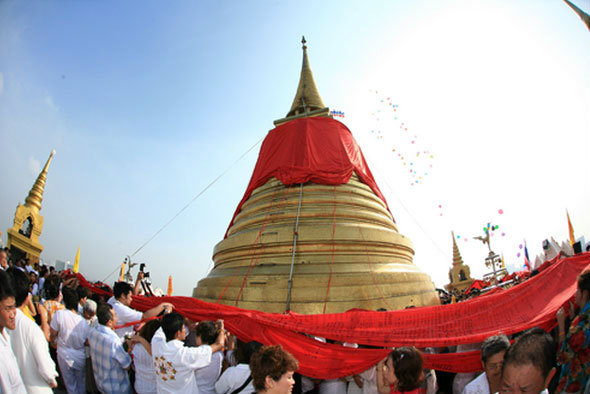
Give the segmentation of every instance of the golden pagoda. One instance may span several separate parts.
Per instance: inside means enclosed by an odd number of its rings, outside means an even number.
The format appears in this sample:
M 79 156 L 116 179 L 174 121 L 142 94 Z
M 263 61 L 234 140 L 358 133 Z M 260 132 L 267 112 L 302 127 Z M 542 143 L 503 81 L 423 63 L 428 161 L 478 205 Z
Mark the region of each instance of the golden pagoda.
M 337 313 L 356 308 L 371 310 L 383 308 L 388 310 L 438 304 L 440 299 L 430 278 L 412 263 L 414 252 L 411 241 L 399 232 L 383 196 L 379 190 L 356 142 L 347 127 L 331 117 L 318 92 L 309 63 L 306 44 L 303 38 L 303 61 L 300 80 L 293 104 L 286 117 L 273 122 L 277 127 L 269 132 L 263 143 L 248 189 L 237 209 L 224 239 L 215 246 L 213 254 L 214 266 L 207 277 L 199 281 L 192 296 L 202 300 L 268 312 L 281 313 L 291 311 L 304 314 Z
M 464 263 L 462 258 L 458 247 L 456 243 L 456 239 L 454 234 L 452 231 L 453 245 L 453 267 L 449 271 L 449 277 L 450 283 L 445 286 L 447 290 L 451 291 L 455 289 L 462 291 L 470 287 L 474 280 L 474 279 L 470 277 L 470 267 Z
M 48 168 L 56 151 L 52 151 L 43 169 L 37 178 L 25 201 L 24 205 L 18 203 L 14 219 L 13 227 L 7 230 L 8 238 L 7 246 L 10 250 L 11 256 L 15 259 L 27 258 L 30 263 L 38 263 L 43 247 L 39 242 L 39 238 L 43 227 L 43 217 L 40 213 Z

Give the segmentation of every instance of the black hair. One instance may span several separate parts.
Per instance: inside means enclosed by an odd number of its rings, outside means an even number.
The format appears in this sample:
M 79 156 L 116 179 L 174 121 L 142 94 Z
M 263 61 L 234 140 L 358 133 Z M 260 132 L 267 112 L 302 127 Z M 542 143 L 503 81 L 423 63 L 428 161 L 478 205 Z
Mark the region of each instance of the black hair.
M 557 349 L 556 343 L 550 335 L 542 329 L 538 327 L 534 327 L 523 332 L 508 349 L 505 354 L 503 364 L 503 372 L 508 364 L 524 365 L 531 364 L 542 372 L 543 377 L 547 377 L 550 372 L 556 363 Z
M 134 290 L 133 289 L 132 287 L 129 283 L 120 281 L 115 283 L 113 289 L 113 294 L 115 299 L 119 299 L 122 295 L 126 295 Z
M 62 288 L 63 302 L 67 310 L 73 310 L 77 312 L 77 309 L 79 301 L 78 295 L 75 290 L 69 287 L 66 286 Z
M 174 339 L 177 332 L 183 329 L 184 322 L 184 318 L 180 314 L 176 312 L 172 312 L 163 316 L 162 321 L 162 328 L 165 334 L 167 341 L 170 341 Z
M 44 289 L 46 298 L 51 300 L 55 299 L 59 296 L 60 288 L 60 284 L 61 280 L 59 276 L 55 275 L 51 275 L 46 278 L 44 285 Z
M 138 334 L 149 342 L 151 342 L 151 340 L 156 331 L 160 328 L 161 324 L 159 319 L 155 319 L 157 320 L 152 320 L 144 324 L 142 328 L 140 330 Z
M 87 299 L 90 294 L 90 291 L 86 288 L 82 286 L 78 286 L 76 290 L 79 300 L 81 300 L 86 297 Z
M 216 340 L 218 336 L 220 331 L 220 327 L 216 323 L 212 321 L 202 321 L 197 324 L 196 330 L 196 336 L 201 338 L 201 343 L 208 345 L 212 345 Z
M 420 387 L 424 379 L 422 354 L 413 346 L 408 347 L 400 347 L 396 348 L 390 353 L 395 373 L 398 379 L 398 385 L 397 389 L 401 392 L 410 391 L 414 390 Z
M 3 270 L 0 270 L 0 301 L 4 301 L 7 298 L 11 297 L 15 298 L 15 292 L 13 288 L 11 279 L 10 279 L 8 274 Z
M 109 321 L 113 319 L 113 314 L 112 309 L 113 309 L 111 305 L 107 303 L 100 303 L 97 308 L 97 312 L 96 314 L 98 322 L 102 325 L 106 325 Z
M 245 343 L 240 341 L 238 342 L 236 358 L 238 363 L 249 364 L 252 356 L 254 354 L 264 345 L 256 341 L 252 341 Z
M 577 283 L 578 287 L 581 292 L 588 291 L 590 294 L 590 270 L 585 270 L 579 275 L 577 279 Z
M 10 278 L 13 287 L 16 307 L 20 307 L 25 301 L 29 293 L 29 287 L 30 283 L 29 276 L 21 270 L 17 268 L 12 267 L 6 271 L 9 275 L 9 280 Z
M 496 354 L 509 348 L 510 342 L 507 337 L 503 334 L 493 336 L 489 337 L 482 343 L 481 350 L 481 358 L 484 363 L 487 362 L 488 359 Z

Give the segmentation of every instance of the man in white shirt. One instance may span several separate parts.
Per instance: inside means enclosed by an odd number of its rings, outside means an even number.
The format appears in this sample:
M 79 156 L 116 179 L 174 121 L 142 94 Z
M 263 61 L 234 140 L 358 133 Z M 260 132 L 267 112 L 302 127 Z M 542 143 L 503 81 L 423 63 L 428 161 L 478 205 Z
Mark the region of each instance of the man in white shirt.
M 488 337 L 482 344 L 481 351 L 481 360 L 484 372 L 464 387 L 463 394 L 484 394 L 497 393 L 500 388 L 502 373 L 502 368 L 504 356 L 510 345 L 508 338 L 503 334 Z
M 19 368 L 11 347 L 10 338 L 5 329 L 15 329 L 16 323 L 16 305 L 13 288 L 8 275 L 4 270 L 0 270 L 0 364 L 1 368 L 0 379 L 0 392 L 4 394 L 26 394 L 26 390 L 19 372 Z
M 58 375 L 54 362 L 51 358 L 49 351 L 48 343 L 44 334 L 40 327 L 23 313 L 26 302 L 32 296 L 28 293 L 29 283 L 28 275 L 19 270 L 9 268 L 8 273 L 12 276 L 15 293 L 16 308 L 15 330 L 8 330 L 11 340 L 11 345 L 19 366 L 24 385 L 29 394 L 53 394 L 52 388 L 57 388 L 56 378 Z
M 174 305 L 164 302 L 153 308 L 143 313 L 135 310 L 130 307 L 134 291 L 130 284 L 126 282 L 116 282 L 113 288 L 113 296 L 107 302 L 112 305 L 118 319 L 118 324 L 121 325 L 159 315 L 159 314 L 165 310 L 172 310 Z M 122 339 L 128 333 L 133 334 L 133 326 L 128 327 L 120 328 L 115 330 L 116 334 Z M 143 274 L 141 271 L 138 276 L 138 282 L 139 284 L 142 277 L 143 279 Z
M 211 354 L 224 348 L 225 337 L 222 320 L 218 321 L 221 327 L 220 332 L 215 343 L 211 345 L 205 345 L 194 348 L 185 347 L 183 342 L 186 337 L 186 330 L 184 324 L 184 319 L 179 313 L 170 313 L 163 316 L 161 329 L 157 331 L 152 340 L 152 354 L 157 376 L 157 393 L 162 394 L 185 393 L 200 393 L 196 382 L 195 371 L 208 365 L 211 361 Z M 161 337 L 163 332 L 165 339 Z

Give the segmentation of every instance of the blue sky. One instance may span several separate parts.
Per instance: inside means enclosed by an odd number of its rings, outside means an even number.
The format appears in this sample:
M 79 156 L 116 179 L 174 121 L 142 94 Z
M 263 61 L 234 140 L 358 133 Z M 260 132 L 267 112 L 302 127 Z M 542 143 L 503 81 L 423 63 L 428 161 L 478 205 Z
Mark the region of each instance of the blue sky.
M 52 148 L 57 152 L 50 169 L 41 212 L 46 221 L 41 238 L 44 260 L 73 260 L 77 247 L 81 246 L 81 269 L 90 279 L 103 279 L 129 254 L 134 252 L 198 193 L 268 132 L 274 119 L 282 118 L 290 107 L 298 81 L 301 62 L 301 34 L 307 37 L 311 66 L 324 103 L 347 114 L 342 121 L 354 132 L 402 233 L 412 240 L 416 250 L 415 263 L 440 286 L 446 283 L 452 253 L 451 230 L 458 234 L 461 253 L 477 277 L 487 271 L 481 262 L 488 251 L 472 239 L 489 220 L 501 226 L 492 245 L 514 268 L 522 265 L 519 246 L 526 238 L 531 256 L 541 252 L 540 241 L 553 235 L 560 242 L 568 237 L 564 211 L 568 208 L 577 235 L 590 236 L 590 51 L 590 32 L 562 0 L 414 0 L 410 1 L 329 2 L 261 1 L 190 2 L 0 1 L 0 161 L 3 190 L 0 194 L 0 229 L 4 243 L 18 202 L 22 203 Z M 259 144 L 134 257 L 147 264 L 157 286 L 165 287 L 168 274 L 173 275 L 176 294 L 189 295 L 196 284 L 212 267 L 211 255 L 215 244 L 220 241 L 251 176 Z M 424 179 L 419 179 L 407 170 L 412 166 Z M 589 1 L 575 1 L 588 12 Z M 398 104 L 394 114 L 386 104 Z

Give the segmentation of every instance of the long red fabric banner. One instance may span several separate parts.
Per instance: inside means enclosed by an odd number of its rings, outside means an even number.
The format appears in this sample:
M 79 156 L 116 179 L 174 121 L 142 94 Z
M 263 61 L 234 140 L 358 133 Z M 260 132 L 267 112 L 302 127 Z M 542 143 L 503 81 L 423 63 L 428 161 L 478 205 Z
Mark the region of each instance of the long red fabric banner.
M 509 335 L 536 326 L 549 330 L 555 325 L 556 310 L 573 297 L 575 292 L 577 275 L 590 266 L 590 253 L 585 253 L 567 258 L 556 258 L 539 274 L 522 283 L 507 290 L 455 304 L 385 312 L 359 311 L 325 315 L 273 314 L 205 302 L 189 297 L 134 297 L 132 307 L 144 311 L 164 301 L 171 302 L 179 313 L 195 321 L 224 318 L 226 328 L 244 341 L 256 340 L 265 344 L 280 344 L 299 360 L 301 373 L 307 376 L 328 379 L 359 373 L 374 365 L 388 353 L 387 349 L 348 348 L 339 345 L 322 343 L 309 336 L 316 336 L 346 342 L 383 347 L 391 347 L 412 345 L 418 347 L 440 347 L 481 342 L 486 338 L 501 332 Z M 473 372 L 481 369 L 479 352 L 424 355 L 425 367 L 450 372 Z M 78 278 L 83 286 L 94 288 L 78 273 Z

